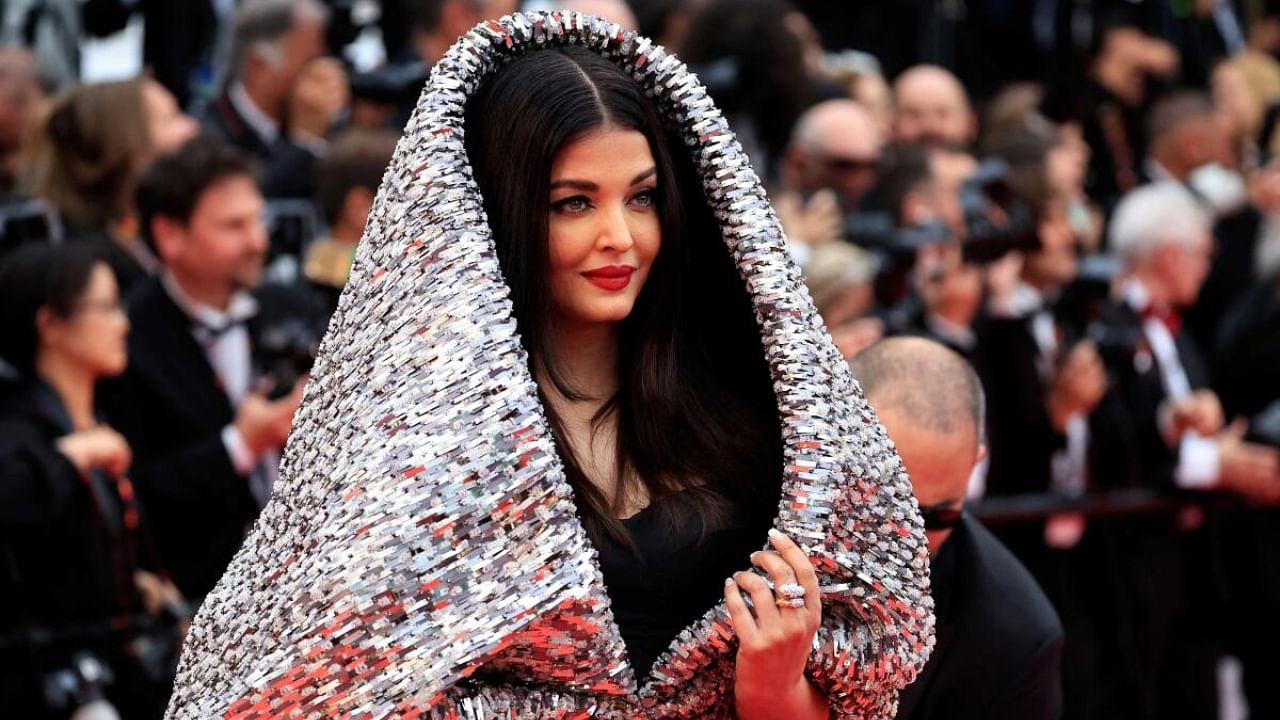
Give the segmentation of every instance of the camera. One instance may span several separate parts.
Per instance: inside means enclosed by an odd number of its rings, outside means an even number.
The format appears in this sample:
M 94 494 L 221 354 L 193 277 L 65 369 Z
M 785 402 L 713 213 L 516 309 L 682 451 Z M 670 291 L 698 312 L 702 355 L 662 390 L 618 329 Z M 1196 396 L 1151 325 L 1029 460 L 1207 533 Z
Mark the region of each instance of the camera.
M 1011 251 L 1035 251 L 1039 246 L 1038 229 L 1034 210 L 1029 203 L 1016 193 L 1007 181 L 1008 165 L 1002 159 L 990 158 L 982 162 L 974 173 L 962 183 L 959 193 L 965 225 L 963 252 L 966 261 L 977 264 L 987 264 L 998 260 Z
M 1039 247 L 1038 230 L 1035 214 L 1030 205 L 1015 192 L 1006 180 L 1007 165 L 999 159 L 989 159 L 980 164 L 977 170 L 963 182 L 959 190 L 959 200 L 964 220 L 964 235 L 960 240 L 965 262 L 988 265 L 1014 250 L 1033 251 Z M 895 265 L 911 265 L 919 248 L 955 241 L 955 235 L 945 223 L 935 220 L 912 227 L 899 227 L 890 212 L 870 211 L 850 214 L 844 218 L 844 235 L 847 240 L 867 249 L 880 251 L 890 257 Z
M 28 243 L 39 243 L 58 242 L 63 239 L 63 227 L 57 210 L 47 201 L 40 199 L 33 199 L 0 203 L 0 258 Z
M 314 205 L 308 200 L 285 200 L 269 200 L 264 211 L 264 223 L 268 231 L 270 249 L 268 263 L 284 256 L 300 258 L 308 245 L 316 237 L 319 222 Z
M 313 367 L 323 330 L 300 318 L 289 318 L 264 327 L 259 339 L 257 351 L 270 383 L 269 398 L 274 400 L 287 395 L 294 387 L 300 378 Z

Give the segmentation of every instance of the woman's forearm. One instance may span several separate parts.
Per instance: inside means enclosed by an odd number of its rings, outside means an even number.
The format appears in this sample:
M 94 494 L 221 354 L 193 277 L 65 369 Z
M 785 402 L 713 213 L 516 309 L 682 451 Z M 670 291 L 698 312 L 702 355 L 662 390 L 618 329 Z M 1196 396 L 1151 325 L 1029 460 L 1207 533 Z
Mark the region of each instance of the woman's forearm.
M 742 720 L 826 720 L 829 716 L 829 707 L 825 697 L 811 682 L 802 678 L 800 682 L 794 686 L 794 691 L 783 695 L 754 692 L 753 689 L 740 686 L 735 688 L 735 704 L 738 717 Z

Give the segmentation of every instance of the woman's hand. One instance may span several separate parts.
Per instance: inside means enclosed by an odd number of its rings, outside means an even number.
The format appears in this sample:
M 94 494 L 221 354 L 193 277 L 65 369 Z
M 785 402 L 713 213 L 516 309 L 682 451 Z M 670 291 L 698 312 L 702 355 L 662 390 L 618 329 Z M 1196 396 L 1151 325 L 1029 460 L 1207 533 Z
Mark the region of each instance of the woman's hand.
M 736 660 L 735 700 L 739 718 L 827 718 L 827 702 L 803 675 L 814 637 L 821 623 L 821 602 L 816 572 L 803 550 L 783 534 L 771 529 L 770 539 L 775 551 L 754 552 L 750 560 L 769 575 L 776 587 L 795 583 L 804 588 L 804 607 L 779 607 L 778 597 L 761 576 L 748 572 L 739 572 L 726 582 L 725 594 L 728 611 L 739 642 Z M 752 607 L 747 606 L 743 592 L 751 597 Z
M 81 475 L 87 475 L 93 468 L 99 468 L 111 475 L 118 477 L 125 474 L 132 460 L 131 450 L 123 436 L 106 426 L 99 426 L 64 436 L 56 441 L 56 448 L 71 461 Z

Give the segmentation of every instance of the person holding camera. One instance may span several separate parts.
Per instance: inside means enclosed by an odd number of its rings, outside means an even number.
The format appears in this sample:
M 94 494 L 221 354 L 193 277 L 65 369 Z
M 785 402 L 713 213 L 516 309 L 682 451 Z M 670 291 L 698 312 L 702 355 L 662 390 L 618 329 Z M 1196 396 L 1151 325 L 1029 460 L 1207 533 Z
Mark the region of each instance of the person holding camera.
M 0 648 L 0 691 L 6 716 L 27 719 L 60 718 L 92 702 L 109 703 L 125 718 L 159 718 L 175 664 L 178 626 L 189 617 L 183 597 L 159 569 L 129 475 L 133 452 L 124 437 L 104 421 L 95 394 L 95 382 L 122 372 L 127 362 L 126 337 L 129 329 L 111 268 L 85 245 L 30 245 L 13 252 L 0 267 L 0 356 L 16 370 L 20 378 L 0 390 Z M 163 615 L 168 623 L 152 622 Z
M 186 596 L 197 600 L 211 590 L 269 495 L 279 451 L 283 446 L 302 391 L 301 377 L 317 339 L 318 309 L 304 296 L 291 288 L 259 285 L 268 243 L 261 216 L 264 203 L 250 159 L 216 138 L 200 137 L 154 163 L 140 180 L 137 201 L 144 236 L 164 266 L 160 275 L 141 286 L 130 298 L 130 368 L 105 388 L 105 398 L 120 431 L 133 445 L 138 493 L 150 512 L 162 556 Z

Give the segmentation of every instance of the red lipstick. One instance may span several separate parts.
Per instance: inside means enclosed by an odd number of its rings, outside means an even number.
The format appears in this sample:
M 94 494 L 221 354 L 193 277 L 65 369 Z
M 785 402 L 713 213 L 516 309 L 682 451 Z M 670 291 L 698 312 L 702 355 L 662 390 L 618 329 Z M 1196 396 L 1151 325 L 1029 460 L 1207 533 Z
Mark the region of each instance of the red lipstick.
M 589 282 L 607 291 L 618 291 L 627 287 L 636 268 L 623 265 L 610 265 L 581 273 Z

